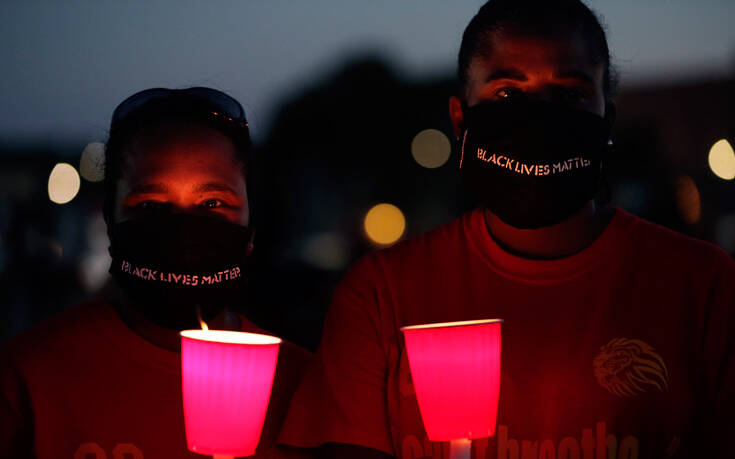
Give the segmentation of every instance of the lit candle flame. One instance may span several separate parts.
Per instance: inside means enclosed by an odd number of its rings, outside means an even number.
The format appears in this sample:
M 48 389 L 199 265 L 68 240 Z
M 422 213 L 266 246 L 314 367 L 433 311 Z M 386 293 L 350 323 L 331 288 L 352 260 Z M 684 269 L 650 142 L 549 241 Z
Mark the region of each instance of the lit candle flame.
M 199 306 L 197 306 L 196 309 L 197 317 L 200 324 L 201 329 L 207 331 L 205 330 L 209 330 L 209 329 L 206 323 L 202 318 L 201 316 L 201 312 Z

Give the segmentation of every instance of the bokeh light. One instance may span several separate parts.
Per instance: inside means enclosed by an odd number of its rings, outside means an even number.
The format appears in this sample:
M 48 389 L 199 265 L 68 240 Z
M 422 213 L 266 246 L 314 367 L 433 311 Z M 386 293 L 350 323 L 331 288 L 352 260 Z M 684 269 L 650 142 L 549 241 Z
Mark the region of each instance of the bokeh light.
M 381 245 L 389 245 L 394 243 L 399 240 L 405 231 L 406 225 L 406 220 L 401 210 L 392 204 L 382 203 L 371 208 L 368 212 L 364 220 L 364 229 L 369 239 L 375 243 Z
M 446 163 L 450 156 L 451 150 L 450 142 L 446 135 L 440 131 L 435 129 L 427 129 L 418 133 L 414 138 L 411 144 L 411 153 L 416 162 L 422 166 L 431 169 L 440 167 Z
M 718 218 L 715 224 L 715 240 L 722 248 L 731 253 L 735 253 L 735 214 L 725 214 Z
M 349 256 L 347 244 L 339 234 L 335 232 L 322 232 L 311 235 L 306 239 L 302 249 L 302 259 L 310 265 L 323 270 L 339 270 L 345 268 L 349 263 Z
M 63 247 L 59 241 L 51 239 L 47 241 L 47 245 L 50 253 L 54 256 L 56 261 L 61 260 L 64 252 Z
M 650 184 L 643 180 L 632 178 L 621 178 L 612 190 L 612 203 L 617 206 L 637 215 L 646 215 L 652 205 L 652 193 L 650 188 Z
M 709 166 L 713 173 L 724 180 L 731 180 L 735 178 L 735 152 L 729 142 L 725 139 L 720 139 L 712 146 L 709 152 L 708 159 Z
M 700 194 L 695 182 L 690 176 L 680 176 L 676 182 L 676 201 L 678 210 L 681 217 L 687 224 L 695 224 L 699 222 L 701 215 L 701 209 Z
M 89 293 L 98 292 L 109 278 L 109 268 L 111 260 L 108 248 L 110 244 L 107 233 L 107 226 L 101 213 L 97 212 L 87 218 L 85 227 L 86 233 L 86 248 L 79 261 L 79 279 L 84 289 Z
M 85 179 L 91 182 L 98 182 L 104 180 L 104 171 L 105 147 L 104 143 L 98 142 L 89 142 L 83 150 L 80 160 L 79 171 L 81 176 Z
M 70 202 L 77 194 L 80 188 L 81 181 L 79 175 L 74 167 L 67 163 L 59 163 L 54 166 L 49 176 L 48 185 L 48 194 L 51 201 L 58 204 L 64 204 Z

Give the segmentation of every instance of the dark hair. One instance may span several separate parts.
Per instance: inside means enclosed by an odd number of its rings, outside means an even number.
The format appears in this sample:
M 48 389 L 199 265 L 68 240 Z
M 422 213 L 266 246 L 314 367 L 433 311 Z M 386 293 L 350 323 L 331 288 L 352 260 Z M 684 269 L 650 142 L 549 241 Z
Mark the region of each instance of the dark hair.
M 117 189 L 117 182 L 121 175 L 126 151 L 135 137 L 150 135 L 167 126 L 194 124 L 211 128 L 225 135 L 232 141 L 239 158 L 242 162 L 248 200 L 250 226 L 252 227 L 255 204 L 255 184 L 253 174 L 254 164 L 251 141 L 246 122 L 238 123 L 220 114 L 216 107 L 199 97 L 179 92 L 173 92 L 169 95 L 150 100 L 132 110 L 122 118 L 112 122 L 105 152 L 105 163 L 103 213 L 108 223 L 113 222 Z
M 612 101 L 618 89 L 617 73 L 610 63 L 610 55 L 605 32 L 597 16 L 580 0 L 491 0 L 483 5 L 467 26 L 463 35 L 458 58 L 458 66 L 459 94 L 463 94 L 467 84 L 469 69 L 472 59 L 479 55 L 486 55 L 491 51 L 489 38 L 495 33 L 508 30 L 516 32 L 550 36 L 573 32 L 580 33 L 586 42 L 593 58 L 604 66 L 603 83 L 603 91 L 607 102 Z

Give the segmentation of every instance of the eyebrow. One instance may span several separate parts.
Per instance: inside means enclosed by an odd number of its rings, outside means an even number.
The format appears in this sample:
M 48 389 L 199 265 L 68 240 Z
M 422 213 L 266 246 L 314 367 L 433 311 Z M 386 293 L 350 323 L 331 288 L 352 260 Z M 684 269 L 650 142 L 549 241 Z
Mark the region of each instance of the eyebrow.
M 594 80 L 588 73 L 581 70 L 575 69 L 563 69 L 559 71 L 554 73 L 553 77 L 556 79 L 574 79 L 583 81 L 592 85 L 596 84 Z
M 491 73 L 485 80 L 486 83 L 495 80 L 506 79 L 520 81 L 528 81 L 527 77 L 523 72 L 516 68 L 507 68 L 503 69 L 499 69 Z M 553 79 L 571 79 L 580 80 L 593 85 L 595 84 L 594 79 L 587 73 L 581 70 L 575 69 L 562 69 L 553 74 Z
M 142 184 L 138 184 L 131 188 L 130 192 L 127 194 L 135 194 L 158 193 L 166 193 L 169 189 L 167 186 L 161 183 L 144 183 Z
M 525 74 L 519 70 L 515 68 L 508 68 L 506 69 L 500 69 L 493 72 L 486 78 L 486 82 L 502 79 L 507 79 L 521 81 L 527 81 L 527 78 Z
M 171 190 L 169 187 L 162 183 L 144 183 L 133 186 L 128 194 L 132 194 L 165 193 Z M 236 195 L 238 194 L 229 186 L 223 183 L 215 182 L 207 182 L 209 183 L 199 184 L 193 190 L 200 193 L 219 191 Z
M 223 183 L 213 182 L 201 184 L 195 188 L 195 191 L 200 192 L 209 192 L 216 191 L 228 193 L 235 195 L 238 195 L 231 187 Z

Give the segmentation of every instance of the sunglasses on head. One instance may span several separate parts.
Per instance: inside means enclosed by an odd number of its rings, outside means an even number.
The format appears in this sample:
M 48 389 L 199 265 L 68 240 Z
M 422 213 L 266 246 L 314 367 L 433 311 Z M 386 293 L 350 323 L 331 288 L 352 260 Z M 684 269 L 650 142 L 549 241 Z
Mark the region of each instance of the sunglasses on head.
M 211 110 L 210 114 L 231 123 L 247 128 L 248 124 L 243 107 L 237 100 L 220 91 L 205 87 L 190 87 L 192 88 L 180 89 L 154 88 L 141 91 L 132 95 L 119 104 L 113 113 L 111 125 L 114 125 L 127 117 L 133 111 L 151 101 L 169 98 L 178 95 L 182 95 L 204 103 Z

